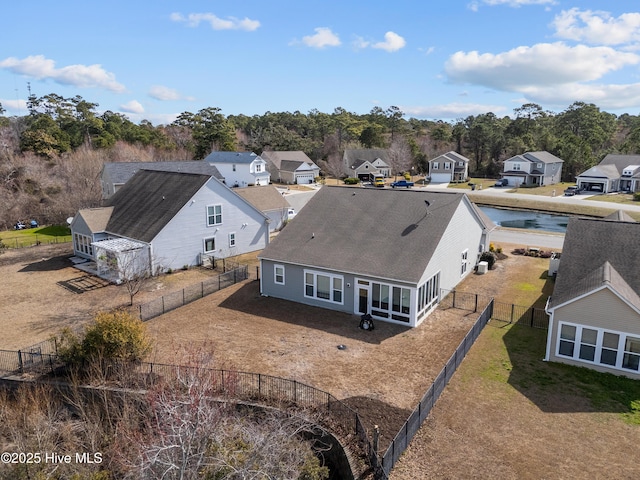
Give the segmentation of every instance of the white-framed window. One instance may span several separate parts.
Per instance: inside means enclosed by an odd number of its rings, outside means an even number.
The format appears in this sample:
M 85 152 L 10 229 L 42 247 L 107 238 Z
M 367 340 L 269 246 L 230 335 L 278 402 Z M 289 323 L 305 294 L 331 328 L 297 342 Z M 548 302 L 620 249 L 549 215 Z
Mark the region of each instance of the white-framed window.
M 93 247 L 91 244 L 92 240 L 90 236 L 82 235 L 83 234 L 74 233 L 74 246 L 76 251 L 81 252 L 85 254 L 93 256 Z
M 215 237 L 204 238 L 204 252 L 207 253 L 215 251 Z
M 462 167 L 464 166 L 464 162 L 463 161 L 459 161 L 458 163 L 458 167 Z
M 231 232 L 230 234 L 229 232 L 229 247 L 235 247 L 236 245 L 236 234 L 235 232 Z
M 213 226 L 222 224 L 222 205 L 208 205 L 207 208 L 207 226 Z
M 537 163 L 536 168 L 538 169 L 542 169 L 542 163 Z
M 449 162 L 444 162 L 444 166 L 445 170 L 450 170 L 451 166 L 451 163 Z
M 433 168 L 435 169 L 439 169 L 439 162 L 433 162 Z
M 387 318 L 408 323 L 410 321 L 411 307 L 411 289 L 399 286 L 381 283 L 374 281 L 370 282 L 371 288 L 371 314 L 377 317 Z
M 305 269 L 304 274 L 305 278 L 304 293 L 304 297 L 313 298 L 333 303 L 343 304 L 343 295 L 344 287 L 343 276 L 313 271 Z
M 461 276 L 463 276 L 466 274 L 468 266 L 468 249 L 465 249 L 461 254 Z
M 262 171 L 262 165 L 260 164 L 256 164 L 255 167 L 255 171 L 259 173 L 260 172 Z
M 520 171 L 521 169 L 521 164 L 516 162 L 511 165 L 513 165 L 512 168 L 514 171 Z
M 439 290 L 440 272 L 438 272 L 418 288 L 417 296 L 418 314 L 418 318 L 420 318 L 439 301 Z
M 640 372 L 640 337 L 626 334 L 622 332 L 610 331 L 599 328 L 563 322 L 559 322 L 558 340 L 556 348 L 556 356 L 563 357 L 590 364 L 607 366 L 623 371 Z
M 274 283 L 282 285 L 286 284 L 285 283 L 285 269 L 284 265 L 274 265 Z

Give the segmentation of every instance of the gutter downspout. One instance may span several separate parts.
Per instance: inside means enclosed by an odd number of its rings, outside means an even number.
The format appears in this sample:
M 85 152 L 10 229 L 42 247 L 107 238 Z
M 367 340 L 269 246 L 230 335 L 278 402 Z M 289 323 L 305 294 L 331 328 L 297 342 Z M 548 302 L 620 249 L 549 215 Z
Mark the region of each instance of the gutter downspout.
M 549 306 L 552 296 L 548 297 L 544 310 L 546 314 L 549 315 L 549 322 L 546 345 L 545 356 L 542 361 L 549 361 L 550 359 L 551 338 L 553 329 L 553 312 L 549 313 Z

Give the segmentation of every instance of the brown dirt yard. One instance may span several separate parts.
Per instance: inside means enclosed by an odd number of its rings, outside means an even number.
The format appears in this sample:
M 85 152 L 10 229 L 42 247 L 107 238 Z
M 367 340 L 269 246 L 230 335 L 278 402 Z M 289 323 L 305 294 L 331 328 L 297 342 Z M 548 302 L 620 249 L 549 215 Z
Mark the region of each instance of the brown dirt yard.
M 373 332 L 358 329 L 359 317 L 260 296 L 257 281 L 249 280 L 146 322 L 155 347 L 149 361 L 173 364 L 180 349 L 203 347 L 213 351 L 215 367 L 249 371 L 291 378 L 329 392 L 358 409 L 368 424 L 379 424 L 381 432 L 381 449 L 386 447 L 477 316 L 457 310 L 437 310 L 420 327 L 413 329 L 377 322 Z M 506 346 L 508 334 L 492 322 L 482 333 L 409 448 L 392 473 L 392 480 L 442 478 L 640 478 L 637 456 L 640 428 L 620 422 L 618 413 L 594 410 L 586 399 L 578 395 L 533 396 L 508 382 L 512 366 Z M 129 304 L 125 287 L 99 283 L 69 265 L 70 245 L 11 250 L 0 257 L 0 273 L 3 289 L 0 299 L 0 349 L 18 349 L 46 339 L 66 325 L 79 326 L 88 321 L 93 313 Z M 517 285 L 520 290 L 539 288 L 534 294 L 541 299 L 547 294 L 526 278 L 541 278 L 547 261 L 510 255 L 485 276 L 469 275 L 459 289 L 489 295 L 498 295 L 505 285 Z M 202 280 L 211 273 L 197 268 L 157 278 L 135 298 L 136 305 Z M 543 333 L 538 333 L 536 341 L 544 343 Z M 503 245 L 508 254 L 511 246 Z

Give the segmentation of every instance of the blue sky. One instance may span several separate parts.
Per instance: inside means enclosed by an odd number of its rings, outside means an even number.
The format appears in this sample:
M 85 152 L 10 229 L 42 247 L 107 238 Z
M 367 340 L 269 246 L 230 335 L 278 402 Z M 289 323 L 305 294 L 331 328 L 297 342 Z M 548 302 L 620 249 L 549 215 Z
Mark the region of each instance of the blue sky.
M 54 93 L 67 97 L 80 96 L 99 105 L 97 111 L 121 112 L 137 123 L 145 118 L 155 125 L 169 123 L 182 112 L 218 106 L 225 115 L 319 110 L 330 114 L 337 106 L 360 115 L 376 107 L 398 106 L 409 117 L 450 121 L 487 112 L 513 116 L 513 109 L 532 101 L 553 112 L 561 112 L 577 100 L 592 103 L 611 113 L 640 115 L 640 6 L 637 1 L 491 0 L 302 1 L 274 0 L 156 0 L 148 2 L 113 0 L 106 2 L 32 0 L 3 2 L 0 56 L 0 102 L 10 115 L 25 115 L 29 84 L 36 97 Z

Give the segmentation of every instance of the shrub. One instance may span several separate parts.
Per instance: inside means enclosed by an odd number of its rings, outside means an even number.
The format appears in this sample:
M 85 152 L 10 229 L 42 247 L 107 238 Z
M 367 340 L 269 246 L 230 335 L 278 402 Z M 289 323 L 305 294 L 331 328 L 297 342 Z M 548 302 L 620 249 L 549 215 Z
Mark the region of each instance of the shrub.
M 496 255 L 492 252 L 490 252 L 486 251 L 488 252 L 483 252 L 480 258 L 480 261 L 486 261 L 488 265 L 490 271 L 493 267 L 496 261 Z
M 489 249 L 490 252 L 494 252 L 495 250 L 495 246 L 493 242 L 490 242 Z
M 348 177 L 343 180 L 345 184 L 350 185 L 354 185 L 359 183 L 360 181 L 358 178 Z
M 146 333 L 146 327 L 142 321 L 125 311 L 120 310 L 112 312 L 100 312 L 95 315 L 93 323 L 87 326 L 82 335 L 77 335 L 68 328 L 64 328 L 57 340 L 59 345 L 58 352 L 63 360 L 70 364 L 83 364 L 98 360 L 109 360 L 140 361 L 151 349 L 151 344 Z
M 633 200 L 636 201 L 640 201 L 640 192 L 635 192 L 633 195 Z

